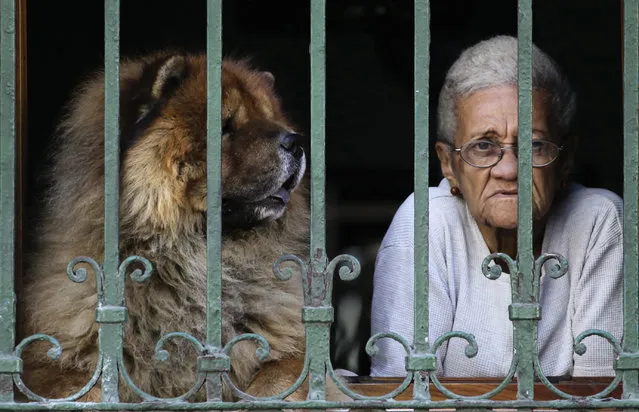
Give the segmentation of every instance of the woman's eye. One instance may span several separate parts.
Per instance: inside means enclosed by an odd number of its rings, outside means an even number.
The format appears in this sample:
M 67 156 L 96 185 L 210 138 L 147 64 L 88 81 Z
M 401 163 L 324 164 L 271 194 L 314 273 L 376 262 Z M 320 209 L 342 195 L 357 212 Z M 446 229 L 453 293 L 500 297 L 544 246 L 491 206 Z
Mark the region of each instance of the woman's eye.
M 484 151 L 488 151 L 492 149 L 494 145 L 490 142 L 484 141 L 479 141 L 474 143 L 474 150 Z
M 532 143 L 532 148 L 534 152 L 539 152 L 543 151 L 546 145 L 545 146 L 545 142 L 541 141 L 537 141 L 533 140 Z

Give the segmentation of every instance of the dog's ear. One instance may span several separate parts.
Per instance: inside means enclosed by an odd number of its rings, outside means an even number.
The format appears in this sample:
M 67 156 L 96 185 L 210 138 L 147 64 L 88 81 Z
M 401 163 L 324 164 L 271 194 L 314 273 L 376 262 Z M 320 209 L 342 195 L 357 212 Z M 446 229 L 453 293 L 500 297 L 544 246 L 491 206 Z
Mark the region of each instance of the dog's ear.
M 185 57 L 180 55 L 175 55 L 164 60 L 160 67 L 157 69 L 151 89 L 151 98 L 158 100 L 172 92 L 179 84 L 186 74 L 186 68 L 187 66 Z
M 124 88 L 124 93 L 121 94 L 121 149 L 125 150 L 133 144 L 158 114 L 164 104 L 168 100 L 188 74 L 188 67 L 185 55 L 177 54 L 158 58 L 146 63 L 139 78 Z
M 133 101 L 133 105 L 137 106 L 139 115 L 136 120 L 137 124 L 147 116 L 147 115 L 170 97 L 187 75 L 187 63 L 185 55 L 172 55 L 172 56 L 161 58 L 154 61 L 145 66 L 142 75 L 136 88 L 138 92 L 134 97 Z
M 268 71 L 264 71 L 263 70 L 262 75 L 269 85 L 272 86 L 274 85 L 275 79 L 274 75 L 270 72 Z

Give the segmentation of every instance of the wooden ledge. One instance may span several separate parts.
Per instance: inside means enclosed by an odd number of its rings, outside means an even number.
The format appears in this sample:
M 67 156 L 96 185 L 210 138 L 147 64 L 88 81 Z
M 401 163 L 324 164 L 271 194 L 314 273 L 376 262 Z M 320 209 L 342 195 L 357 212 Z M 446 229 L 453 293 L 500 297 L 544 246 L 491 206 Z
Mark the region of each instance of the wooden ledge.
M 605 389 L 611 382 L 612 378 L 595 377 L 591 378 L 578 378 L 563 377 L 548 379 L 560 390 L 575 396 L 584 396 L 593 395 Z M 343 377 L 349 387 L 356 392 L 369 396 L 380 396 L 391 392 L 401 384 L 403 378 L 388 378 L 359 376 Z M 460 395 L 469 396 L 478 396 L 488 392 L 499 385 L 502 379 L 494 378 L 440 378 L 441 383 L 448 389 Z M 561 399 L 540 382 L 536 382 L 534 387 L 535 395 L 534 400 L 552 400 Z M 517 388 L 516 380 L 512 380 L 502 391 L 491 399 L 496 400 L 516 400 Z M 433 401 L 440 401 L 448 399 L 431 383 L 430 388 L 431 396 Z M 412 396 L 412 383 L 406 390 L 393 399 L 399 400 L 410 400 Z M 615 398 L 620 398 L 622 393 L 621 383 L 608 397 Z

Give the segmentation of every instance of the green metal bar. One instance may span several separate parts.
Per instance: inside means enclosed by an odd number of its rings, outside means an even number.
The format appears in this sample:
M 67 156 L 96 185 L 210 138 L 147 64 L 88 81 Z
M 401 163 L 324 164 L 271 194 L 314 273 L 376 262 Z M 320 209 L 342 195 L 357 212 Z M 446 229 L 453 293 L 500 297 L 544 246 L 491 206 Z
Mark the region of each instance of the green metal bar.
M 429 278 L 428 265 L 429 257 L 428 250 L 429 188 L 429 93 L 430 35 L 430 0 L 415 0 L 414 5 L 414 155 L 414 273 L 414 339 L 415 355 L 422 355 L 428 353 L 430 345 L 429 339 Z M 420 374 L 416 374 L 413 389 L 413 398 L 418 399 L 430 399 L 428 380 Z
M 519 300 L 528 303 L 533 303 L 535 299 L 533 293 L 533 267 L 534 263 L 533 248 L 532 199 L 532 44 L 532 0 L 519 0 L 518 15 L 518 168 L 518 261 L 519 273 L 510 276 L 519 276 Z M 529 319 L 513 321 L 515 356 L 520 357 L 517 374 L 518 380 L 518 399 L 533 399 L 534 393 L 534 357 L 537 349 L 536 326 L 536 321 Z
M 222 246 L 221 233 L 222 224 L 221 217 L 221 139 L 222 121 L 221 117 L 222 35 L 222 0 L 207 0 L 207 209 L 207 293 L 208 297 L 207 306 L 207 331 L 206 342 L 208 347 L 222 348 L 222 274 L 221 251 Z M 207 400 L 222 399 L 222 382 L 220 374 L 210 373 L 207 378 Z
M 317 401 L 326 399 L 326 389 L 325 391 L 327 369 L 326 362 L 330 356 L 330 325 L 333 320 L 333 309 L 328 307 L 312 308 L 306 307 L 303 312 L 303 317 L 306 327 L 306 348 L 307 354 L 310 358 L 309 371 L 309 391 L 307 399 Z M 326 318 L 318 321 L 312 318 Z
M 16 167 L 15 155 L 16 145 L 15 105 L 16 87 L 16 43 L 15 0 L 2 0 L 0 14 L 0 83 L 1 87 L 0 104 L 0 214 L 1 218 L 0 227 L 0 242 L 1 246 L 0 263 L 0 359 L 11 359 L 15 342 L 15 299 L 14 284 L 15 262 L 15 189 Z M 12 378 L 8 370 L 0 370 L 0 402 L 13 402 L 13 387 Z
M 311 263 L 317 273 L 322 273 L 326 265 L 325 236 L 325 122 L 326 115 L 325 99 L 325 0 L 311 0 L 311 28 L 310 51 L 311 79 L 311 213 Z
M 119 125 L 119 60 L 120 0 L 105 0 L 105 126 L 105 188 L 104 263 L 103 268 L 105 277 L 104 286 L 104 304 L 110 306 L 124 306 L 124 281 L 123 274 L 119 272 Z M 118 402 L 118 375 L 117 360 L 120 356 L 122 349 L 123 323 L 100 323 L 99 338 L 100 349 L 104 356 L 103 369 L 101 381 L 102 397 L 103 402 Z
M 624 59 L 623 66 L 624 108 L 624 187 L 623 191 L 624 209 L 624 328 L 623 351 L 627 353 L 639 353 L 639 336 L 637 323 L 639 318 L 639 295 L 638 277 L 639 267 L 638 188 L 638 171 L 639 91 L 639 0 L 624 0 Z M 639 376 L 637 370 L 623 370 L 623 399 L 639 399 Z
M 311 230 L 309 282 L 310 293 L 315 284 L 325 285 L 324 280 L 326 276 L 333 276 L 333 273 L 325 273 L 327 265 L 327 257 L 325 247 L 325 122 L 326 115 L 325 104 L 325 49 L 326 45 L 325 30 L 325 0 L 313 0 L 309 3 L 311 7 L 310 48 L 311 86 Z M 329 343 L 330 323 L 313 322 L 306 324 L 307 355 L 310 359 L 309 370 L 309 400 L 321 400 L 325 398 L 326 371 L 326 363 L 329 358 Z M 307 305 L 323 305 L 325 299 L 308 302 Z M 328 306 L 320 310 L 329 311 Z M 304 311 L 311 310 L 307 306 Z

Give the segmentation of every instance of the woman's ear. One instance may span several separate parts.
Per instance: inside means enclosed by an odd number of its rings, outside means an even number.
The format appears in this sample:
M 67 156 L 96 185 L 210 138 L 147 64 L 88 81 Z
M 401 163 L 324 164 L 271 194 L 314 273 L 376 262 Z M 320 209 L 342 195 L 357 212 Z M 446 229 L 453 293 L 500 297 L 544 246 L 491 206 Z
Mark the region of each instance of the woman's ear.
M 437 142 L 435 147 L 437 155 L 440 161 L 441 169 L 443 176 L 447 179 L 451 186 L 458 186 L 455 175 L 453 171 L 453 151 L 451 150 L 451 146 L 443 142 Z

